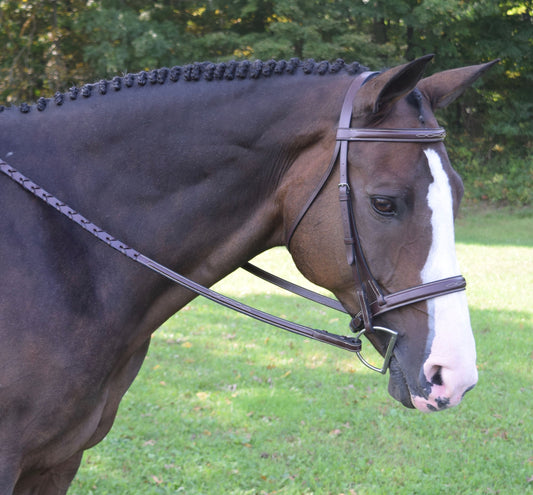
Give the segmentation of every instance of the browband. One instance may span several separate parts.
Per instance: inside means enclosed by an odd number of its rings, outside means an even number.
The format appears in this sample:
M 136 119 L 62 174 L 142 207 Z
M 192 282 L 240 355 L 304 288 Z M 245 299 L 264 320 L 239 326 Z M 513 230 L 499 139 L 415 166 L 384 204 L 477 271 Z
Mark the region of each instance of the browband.
M 382 128 L 338 128 L 336 140 L 341 141 L 367 141 L 390 142 L 412 142 L 417 143 L 426 142 L 430 143 L 444 141 L 446 134 L 445 129 L 440 127 L 435 129 L 429 128 L 390 129 Z

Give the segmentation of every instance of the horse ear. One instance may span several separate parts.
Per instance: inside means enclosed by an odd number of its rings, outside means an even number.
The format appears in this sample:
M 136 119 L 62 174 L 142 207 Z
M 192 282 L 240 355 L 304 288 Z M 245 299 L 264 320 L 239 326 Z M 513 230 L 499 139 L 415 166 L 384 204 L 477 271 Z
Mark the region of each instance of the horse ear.
M 418 88 L 429 100 L 433 109 L 444 108 L 455 100 L 483 74 L 496 63 L 500 61 L 500 58 L 487 63 L 443 71 L 423 79 L 418 83 Z
M 361 87 L 354 102 L 354 116 L 364 116 L 370 113 L 372 117 L 378 117 L 386 113 L 395 102 L 413 90 L 422 76 L 427 63 L 433 58 L 432 54 L 418 58 L 411 62 L 393 68 L 386 71 L 371 79 Z

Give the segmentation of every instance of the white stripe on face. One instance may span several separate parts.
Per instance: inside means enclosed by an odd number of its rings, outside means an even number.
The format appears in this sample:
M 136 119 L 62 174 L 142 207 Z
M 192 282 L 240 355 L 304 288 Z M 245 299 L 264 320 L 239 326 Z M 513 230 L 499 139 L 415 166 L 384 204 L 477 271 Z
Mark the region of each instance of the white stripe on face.
M 429 340 L 431 347 L 426 361 L 423 366 L 424 374 L 429 383 L 433 383 L 428 399 L 413 396 L 413 402 L 416 407 L 423 410 L 439 409 L 446 405 L 452 406 L 459 403 L 464 393 L 477 382 L 476 356 L 475 345 L 471 327 L 465 292 L 463 291 L 428 300 L 428 322 L 430 330 Z M 439 156 L 432 148 L 424 150 L 434 182 L 429 185 L 427 200 L 431 211 L 432 243 L 426 262 L 421 273 L 422 282 L 426 283 L 460 274 L 455 251 L 453 201 L 450 184 Z

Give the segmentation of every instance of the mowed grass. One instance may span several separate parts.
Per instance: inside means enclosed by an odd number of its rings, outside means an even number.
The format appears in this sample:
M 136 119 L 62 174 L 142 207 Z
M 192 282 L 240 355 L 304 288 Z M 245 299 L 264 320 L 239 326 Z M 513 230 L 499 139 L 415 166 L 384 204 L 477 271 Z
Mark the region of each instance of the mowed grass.
M 533 212 L 471 212 L 457 222 L 458 257 L 468 282 L 468 294 L 478 353 L 480 383 L 457 408 L 437 414 L 423 414 L 403 407 L 387 395 L 387 378 L 364 368 L 352 354 L 302 338 L 245 318 L 199 298 L 171 319 L 154 335 L 150 352 L 139 375 L 123 401 L 113 430 L 101 444 L 88 451 L 69 494 L 358 494 L 521 494 L 533 492 L 533 376 Z M 348 318 L 332 311 L 324 311 L 239 272 L 218 284 L 217 289 L 263 309 L 318 328 L 347 333 Z M 261 256 L 260 265 L 299 280 L 285 251 L 277 249 Z

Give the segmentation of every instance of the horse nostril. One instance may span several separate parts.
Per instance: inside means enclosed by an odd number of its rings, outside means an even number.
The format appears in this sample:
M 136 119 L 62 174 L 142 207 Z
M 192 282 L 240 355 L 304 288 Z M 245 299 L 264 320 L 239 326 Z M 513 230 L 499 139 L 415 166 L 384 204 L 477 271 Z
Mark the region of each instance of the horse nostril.
M 434 385 L 442 386 L 443 385 L 443 381 L 441 373 L 441 369 L 439 366 L 437 370 L 432 377 L 431 382 Z

